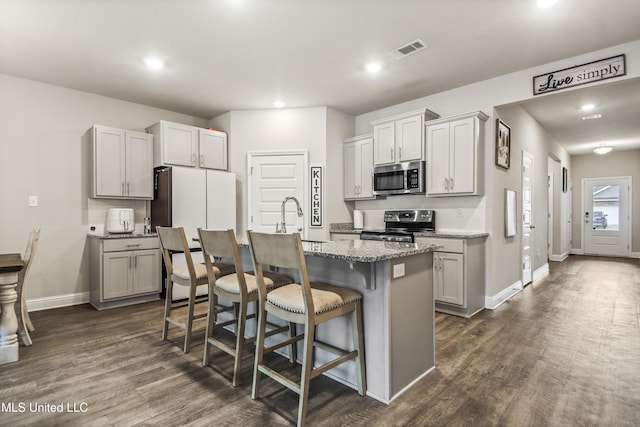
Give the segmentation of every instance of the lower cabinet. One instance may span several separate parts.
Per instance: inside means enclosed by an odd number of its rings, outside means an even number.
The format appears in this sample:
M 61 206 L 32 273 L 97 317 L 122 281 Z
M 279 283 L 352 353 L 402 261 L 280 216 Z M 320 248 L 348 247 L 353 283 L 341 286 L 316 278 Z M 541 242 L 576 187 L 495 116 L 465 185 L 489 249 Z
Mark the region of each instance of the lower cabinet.
M 116 307 L 159 299 L 159 294 L 161 290 L 161 255 L 158 237 L 143 237 L 137 238 L 125 237 L 118 239 L 111 238 L 107 239 L 91 236 L 90 241 L 90 302 L 95 308 L 100 309 Z
M 426 243 L 441 246 L 433 255 L 433 283 L 435 306 L 436 311 L 467 317 L 471 317 L 485 307 L 485 251 L 484 244 L 487 237 L 471 238 L 422 237 L 416 237 L 416 243 Z

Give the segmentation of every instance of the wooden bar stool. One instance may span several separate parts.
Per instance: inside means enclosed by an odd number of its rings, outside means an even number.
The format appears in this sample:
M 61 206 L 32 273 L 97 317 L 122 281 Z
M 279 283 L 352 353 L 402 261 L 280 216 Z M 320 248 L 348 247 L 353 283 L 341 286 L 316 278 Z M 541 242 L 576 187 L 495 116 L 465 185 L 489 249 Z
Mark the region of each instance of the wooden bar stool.
M 219 231 L 198 229 L 199 235 L 209 279 L 209 299 L 203 361 L 203 366 L 207 366 L 209 362 L 209 346 L 213 345 L 234 357 L 234 367 L 232 384 L 235 388 L 239 383 L 239 376 L 242 363 L 249 359 L 243 358 L 243 351 L 245 344 L 249 344 L 255 341 L 255 337 L 245 338 L 246 320 L 250 318 L 256 318 L 255 314 L 248 315 L 248 303 L 258 301 L 258 295 L 256 279 L 251 273 L 244 272 L 234 231 L 232 229 Z M 235 323 L 236 342 L 234 347 L 213 337 L 214 330 Z M 265 288 L 270 289 L 294 282 L 292 278 L 285 275 L 268 272 L 264 272 Z M 218 296 L 233 302 L 235 309 L 235 318 L 218 323 L 217 314 L 224 310 L 225 306 L 218 306 Z M 217 277 L 212 260 L 218 258 L 231 261 L 235 267 L 235 273 Z M 288 331 L 290 337 L 295 334 L 295 327 L 293 323 L 286 327 L 279 327 L 272 325 L 273 329 L 268 332 L 267 336 Z M 295 362 L 295 351 L 291 355 L 291 362 Z
M 167 287 L 165 299 L 165 305 L 162 336 L 163 341 L 167 339 L 169 323 L 186 330 L 183 352 L 189 353 L 193 326 L 193 320 L 204 318 L 206 314 L 194 315 L 195 304 L 208 301 L 208 297 L 196 300 L 196 287 L 208 283 L 207 267 L 201 263 L 194 264 L 183 227 L 176 228 L 156 226 L 159 237 L 167 273 Z M 181 322 L 171 317 L 171 310 L 180 307 L 184 307 L 184 303 L 173 303 L 173 283 L 190 288 L 187 304 L 187 315 L 186 322 Z M 216 263 L 212 267 L 215 275 L 228 274 L 234 271 L 234 266 L 221 263 Z M 172 258 L 172 252 L 179 252 L 184 253 L 186 265 L 174 268 Z
M 297 426 L 303 426 L 305 422 L 310 380 L 330 369 L 349 360 L 355 360 L 359 395 L 364 395 L 366 391 L 362 303 L 362 294 L 350 289 L 319 283 L 310 284 L 300 234 L 270 234 L 248 231 L 251 254 L 258 285 L 259 301 L 259 322 L 256 343 L 252 397 L 257 400 L 261 373 L 268 376 L 295 392 L 299 394 Z M 302 373 L 300 383 L 293 382 L 278 372 L 262 363 L 264 354 L 299 339 L 303 339 Z M 348 351 L 315 340 L 315 331 L 316 325 L 346 313 L 351 313 L 352 321 L 353 351 Z M 287 321 L 304 324 L 304 335 L 291 338 L 265 348 L 265 322 L 267 312 Z M 296 270 L 301 283 L 289 284 L 267 292 L 263 268 L 267 265 Z M 314 346 L 333 353 L 339 356 L 319 367 L 313 368 L 313 350 Z
M 26 303 L 26 282 L 27 276 L 32 264 L 35 255 L 39 240 L 40 232 L 40 227 L 35 227 L 30 234 L 23 259 L 24 265 L 23 269 L 18 273 L 18 283 L 16 289 L 18 300 L 16 304 L 16 312 L 18 323 L 18 332 L 25 346 L 33 345 L 29 332 L 35 331 L 35 329 L 29 315 Z

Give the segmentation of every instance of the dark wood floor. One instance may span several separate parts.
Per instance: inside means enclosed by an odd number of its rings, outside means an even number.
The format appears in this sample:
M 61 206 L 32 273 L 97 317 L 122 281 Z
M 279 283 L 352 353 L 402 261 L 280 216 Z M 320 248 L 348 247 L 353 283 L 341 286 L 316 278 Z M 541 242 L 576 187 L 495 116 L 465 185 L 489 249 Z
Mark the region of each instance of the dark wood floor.
M 562 263 L 551 263 L 551 272 L 494 311 L 486 310 L 469 320 L 437 313 L 437 369 L 388 406 L 357 393 L 323 376 L 312 382 L 308 425 L 329 426 L 549 426 L 640 426 L 640 260 L 572 256 Z M 231 372 L 230 357 L 215 352 L 211 363 L 221 362 L 218 368 L 202 368 L 202 334 L 189 354 L 182 354 L 179 333 L 170 334 L 173 342 L 160 341 L 161 306 L 160 302 L 99 312 L 86 305 L 32 313 L 37 330 L 32 335 L 34 346 L 20 349 L 20 362 L 0 367 L 0 425 L 92 426 L 119 425 L 285 426 L 295 424 L 296 395 L 267 380 L 263 382 L 263 399 L 254 402 L 250 397 L 250 369 L 244 370 L 243 384 L 234 390 L 229 383 Z M 31 412 L 31 405 L 60 405 L 85 412 Z M 12 403 L 16 412 L 9 412 Z

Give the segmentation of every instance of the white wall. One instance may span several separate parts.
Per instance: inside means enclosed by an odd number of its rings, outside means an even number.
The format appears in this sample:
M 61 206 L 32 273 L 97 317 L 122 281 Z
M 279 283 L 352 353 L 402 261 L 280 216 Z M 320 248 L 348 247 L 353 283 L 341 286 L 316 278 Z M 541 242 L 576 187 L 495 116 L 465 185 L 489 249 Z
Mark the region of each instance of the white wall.
M 324 200 L 325 209 L 323 227 L 309 229 L 309 239 L 325 240 L 329 238 L 329 223 L 349 221 L 349 213 L 344 204 L 342 196 L 342 140 L 353 135 L 353 117 L 325 107 L 264 110 L 232 111 L 209 121 L 210 125 L 229 133 L 229 159 L 230 171 L 236 173 L 238 184 L 238 234 L 244 233 L 248 224 L 247 213 L 247 152 L 283 150 L 307 150 L 309 154 L 309 166 L 323 166 L 325 187 Z M 310 213 L 310 205 L 305 205 L 302 211 L 306 214 Z M 340 192 L 333 191 L 339 180 Z M 305 215 L 307 222 L 309 217 Z
M 39 246 L 30 275 L 27 291 L 27 300 L 57 297 L 60 304 L 84 298 L 88 302 L 88 273 L 86 236 L 90 221 L 99 221 L 100 212 L 104 212 L 109 205 L 108 201 L 88 201 L 89 178 L 88 148 L 82 141 L 83 134 L 94 124 L 98 124 L 140 131 L 161 119 L 196 125 L 206 125 L 204 120 L 124 101 L 0 74 L 0 115 L 2 122 L 0 130 L 0 196 L 2 207 L 0 211 L 0 253 L 17 252 L 23 253 L 30 230 L 37 225 L 42 228 Z M 135 202 L 137 223 L 143 221 L 144 202 Z M 27 207 L 28 195 L 38 195 L 39 207 Z M 121 206 L 123 202 L 115 202 L 113 206 Z

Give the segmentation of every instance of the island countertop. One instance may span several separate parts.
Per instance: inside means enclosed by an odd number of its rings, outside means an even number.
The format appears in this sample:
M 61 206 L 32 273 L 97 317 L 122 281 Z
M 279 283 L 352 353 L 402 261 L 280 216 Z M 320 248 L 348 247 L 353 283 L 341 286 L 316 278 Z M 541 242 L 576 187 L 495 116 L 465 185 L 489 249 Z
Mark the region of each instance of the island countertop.
M 350 262 L 358 262 L 369 263 L 399 258 L 424 253 L 436 251 L 440 246 L 432 244 L 391 242 L 361 240 L 347 241 L 309 241 L 303 239 L 303 248 L 305 255 L 329 258 Z M 239 246 L 248 247 L 248 242 L 246 238 L 242 238 L 237 240 Z

